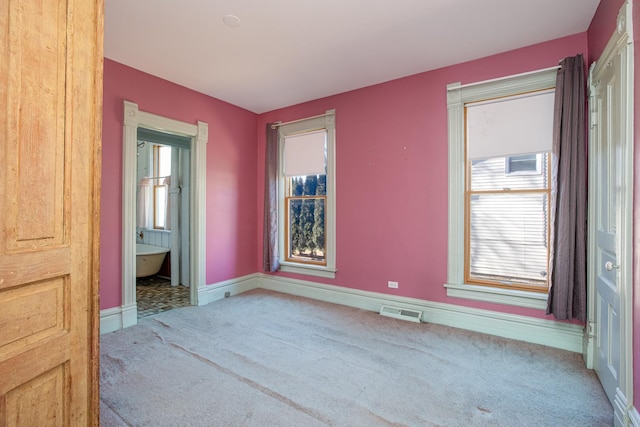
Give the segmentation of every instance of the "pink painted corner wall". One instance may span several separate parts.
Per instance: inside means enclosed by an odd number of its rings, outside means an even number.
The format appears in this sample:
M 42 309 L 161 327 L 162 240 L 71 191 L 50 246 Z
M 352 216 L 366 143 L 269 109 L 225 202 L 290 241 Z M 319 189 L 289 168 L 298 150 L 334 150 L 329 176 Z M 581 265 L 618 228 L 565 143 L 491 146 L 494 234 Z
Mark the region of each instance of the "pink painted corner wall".
M 633 347 L 634 361 L 633 365 L 634 403 L 635 408 L 640 409 L 640 356 L 640 305 L 640 158 L 640 74 L 637 67 L 640 62 L 640 13 L 640 0 L 633 0 L 634 56 L 634 105 L 634 189 L 633 212 L 633 273 L 632 277 L 633 283 L 633 310 L 634 314 L 633 327 Z M 612 35 L 616 30 L 617 16 L 625 0 L 602 0 L 588 30 L 588 38 L 590 58 L 590 62 L 597 60 L 602 53 Z
M 122 305 L 122 166 L 123 100 L 137 103 L 140 110 L 194 124 L 200 121 L 208 123 L 209 137 L 206 166 L 206 283 L 208 284 L 255 273 L 256 237 L 256 146 L 255 131 L 257 124 L 256 114 L 106 59 L 104 64 L 103 150 L 102 159 L 100 282 L 101 310 Z
M 337 225 L 337 273 L 335 280 L 302 278 L 344 287 L 519 314 L 540 318 L 547 318 L 542 311 L 449 298 L 443 285 L 447 276 L 448 178 L 448 151 L 446 85 L 455 82 L 469 83 L 554 66 L 563 58 L 586 52 L 587 46 L 586 32 L 478 60 L 416 75 L 263 114 L 259 116 L 258 183 L 258 269 L 261 270 L 263 181 L 264 169 L 265 123 L 278 120 L 286 121 L 321 114 L 328 109 L 336 109 Z M 399 290 L 390 290 L 386 285 L 388 280 L 399 281 Z

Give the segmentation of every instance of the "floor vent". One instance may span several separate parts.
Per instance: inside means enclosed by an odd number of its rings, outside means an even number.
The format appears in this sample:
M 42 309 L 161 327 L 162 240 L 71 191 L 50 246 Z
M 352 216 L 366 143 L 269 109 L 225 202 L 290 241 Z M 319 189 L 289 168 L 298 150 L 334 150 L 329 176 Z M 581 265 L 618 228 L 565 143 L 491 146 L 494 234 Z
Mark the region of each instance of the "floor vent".
M 418 323 L 421 322 L 422 315 L 421 311 L 400 308 L 388 306 L 381 306 L 380 315 L 381 315 L 398 319 L 410 321 Z

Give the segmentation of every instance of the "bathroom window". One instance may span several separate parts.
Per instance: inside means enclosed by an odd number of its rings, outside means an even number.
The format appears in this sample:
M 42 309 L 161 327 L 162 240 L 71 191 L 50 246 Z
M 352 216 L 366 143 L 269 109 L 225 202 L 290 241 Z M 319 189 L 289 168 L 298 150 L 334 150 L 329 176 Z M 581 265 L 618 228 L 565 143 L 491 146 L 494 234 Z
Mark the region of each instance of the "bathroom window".
M 172 147 L 160 145 L 153 145 L 153 207 L 154 229 L 166 230 L 169 229 L 168 217 L 169 207 L 169 187 L 171 172 L 171 159 Z

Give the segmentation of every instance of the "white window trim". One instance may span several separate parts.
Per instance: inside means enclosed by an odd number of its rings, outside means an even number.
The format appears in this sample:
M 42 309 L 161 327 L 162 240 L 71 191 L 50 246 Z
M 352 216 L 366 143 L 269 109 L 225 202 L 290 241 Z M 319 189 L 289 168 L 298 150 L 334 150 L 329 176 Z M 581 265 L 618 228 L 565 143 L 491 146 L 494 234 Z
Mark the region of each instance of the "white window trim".
M 447 282 L 443 285 L 447 290 L 447 296 L 532 308 L 546 309 L 546 294 L 493 287 L 475 285 L 464 283 L 465 249 L 464 245 L 465 229 L 464 219 L 465 205 L 465 132 L 464 107 L 466 103 L 475 102 L 487 99 L 513 95 L 521 93 L 554 88 L 556 80 L 557 70 L 553 68 L 462 86 L 460 82 L 449 84 L 447 89 L 449 161 L 448 165 L 449 175 L 448 179 L 449 185 L 448 211 L 449 215 L 448 232 L 448 253 Z
M 283 165 L 284 147 L 284 138 L 289 135 L 306 131 L 321 129 L 326 129 L 327 135 L 326 194 L 325 218 L 326 224 L 325 234 L 326 254 L 326 265 L 321 266 L 284 261 L 286 259 L 284 238 L 285 222 L 285 179 L 282 169 L 278 170 L 278 188 L 279 244 L 280 271 L 307 275 L 328 278 L 335 278 L 336 266 L 336 202 L 335 155 L 335 110 L 327 110 L 324 116 L 300 120 L 287 124 L 281 125 L 279 129 L 279 165 Z

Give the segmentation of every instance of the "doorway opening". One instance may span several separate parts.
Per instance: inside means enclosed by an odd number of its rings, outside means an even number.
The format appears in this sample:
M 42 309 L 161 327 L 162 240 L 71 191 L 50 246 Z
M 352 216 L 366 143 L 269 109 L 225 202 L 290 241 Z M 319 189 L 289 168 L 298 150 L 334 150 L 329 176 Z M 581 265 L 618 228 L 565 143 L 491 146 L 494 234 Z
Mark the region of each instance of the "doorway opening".
M 145 241 L 159 247 L 174 246 L 174 256 L 168 255 L 170 273 L 166 274 L 170 281 L 169 286 L 177 286 L 181 281 L 188 284 L 188 301 L 190 305 L 198 305 L 198 292 L 205 288 L 205 218 L 206 196 L 205 188 L 206 166 L 206 146 L 208 139 L 208 125 L 202 121 L 195 125 L 140 111 L 135 103 L 124 101 L 123 173 L 122 282 L 122 328 L 137 324 L 138 314 L 136 275 L 136 245 Z M 148 224 L 139 228 L 137 203 L 139 180 L 138 149 L 141 142 L 171 153 L 171 168 L 182 172 L 181 179 L 168 179 L 162 175 L 154 176 L 152 160 L 147 163 L 147 170 L 141 169 L 140 174 L 150 175 L 149 189 L 157 195 L 157 199 L 149 198 L 150 207 L 156 208 L 155 212 L 147 217 Z M 174 213 L 159 208 L 173 197 Z M 172 228 L 182 231 L 178 233 L 168 232 Z M 179 193 L 189 195 L 180 200 Z
M 136 208 L 136 299 L 138 319 L 174 308 L 190 305 L 189 280 L 189 246 L 190 152 L 191 138 L 169 134 L 139 127 L 137 133 L 136 155 L 137 159 L 136 181 L 137 185 Z

